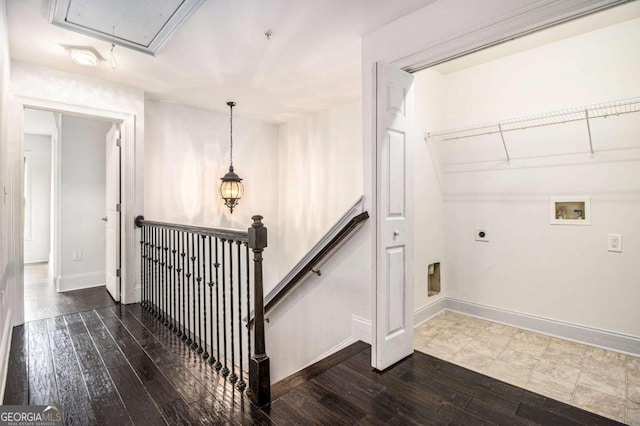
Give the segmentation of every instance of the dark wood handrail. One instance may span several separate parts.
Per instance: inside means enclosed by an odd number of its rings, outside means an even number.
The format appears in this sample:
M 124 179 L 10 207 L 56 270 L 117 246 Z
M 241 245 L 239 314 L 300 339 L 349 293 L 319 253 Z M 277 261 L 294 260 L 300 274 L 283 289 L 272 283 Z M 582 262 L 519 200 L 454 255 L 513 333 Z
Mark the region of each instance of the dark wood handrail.
M 145 220 L 141 214 L 135 218 L 135 224 L 137 227 L 148 226 L 152 226 L 181 231 L 202 235 L 216 237 L 226 240 L 230 240 L 244 242 L 248 242 L 248 232 L 246 231 L 218 228 L 212 228 L 188 225 Z
M 302 267 L 298 273 L 294 276 L 273 296 L 269 299 L 265 305 L 265 313 L 267 313 L 272 309 L 288 295 L 305 276 L 312 272 L 314 267 L 337 248 L 359 225 L 369 218 L 368 212 L 364 211 L 353 218 L 346 224 L 340 230 L 328 243 L 323 246 L 321 250 Z

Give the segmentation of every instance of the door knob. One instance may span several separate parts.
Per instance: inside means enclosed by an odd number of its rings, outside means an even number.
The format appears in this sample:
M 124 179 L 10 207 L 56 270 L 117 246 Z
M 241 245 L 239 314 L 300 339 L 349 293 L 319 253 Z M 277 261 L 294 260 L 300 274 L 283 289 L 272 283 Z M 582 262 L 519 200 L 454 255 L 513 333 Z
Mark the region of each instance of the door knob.
M 400 235 L 400 233 L 397 229 L 393 231 L 393 236 L 396 237 Z
M 107 217 L 103 217 L 101 220 L 105 222 L 109 221 L 108 220 L 108 218 Z

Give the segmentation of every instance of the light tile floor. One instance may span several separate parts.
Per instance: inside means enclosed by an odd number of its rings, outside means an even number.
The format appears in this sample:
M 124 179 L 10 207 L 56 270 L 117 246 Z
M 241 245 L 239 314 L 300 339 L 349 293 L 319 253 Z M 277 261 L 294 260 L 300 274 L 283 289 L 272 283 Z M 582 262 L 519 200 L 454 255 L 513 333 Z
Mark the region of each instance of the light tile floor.
M 415 329 L 415 349 L 481 373 L 549 397 L 631 425 L 640 425 L 640 358 L 576 343 L 484 320 L 450 311 L 445 311 Z

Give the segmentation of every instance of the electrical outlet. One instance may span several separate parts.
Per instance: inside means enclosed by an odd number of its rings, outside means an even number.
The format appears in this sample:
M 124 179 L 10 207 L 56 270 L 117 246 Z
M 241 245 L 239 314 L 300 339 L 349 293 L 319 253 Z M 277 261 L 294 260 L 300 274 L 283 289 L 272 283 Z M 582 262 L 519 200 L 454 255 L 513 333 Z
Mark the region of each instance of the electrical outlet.
M 75 261 L 80 261 L 82 258 L 82 252 L 80 251 L 73 251 L 72 254 L 72 260 Z
M 622 234 L 608 234 L 608 251 L 611 252 L 622 252 Z
M 489 238 L 488 233 L 489 235 L 489 230 L 486 228 L 475 228 L 475 240 L 481 242 L 490 242 Z

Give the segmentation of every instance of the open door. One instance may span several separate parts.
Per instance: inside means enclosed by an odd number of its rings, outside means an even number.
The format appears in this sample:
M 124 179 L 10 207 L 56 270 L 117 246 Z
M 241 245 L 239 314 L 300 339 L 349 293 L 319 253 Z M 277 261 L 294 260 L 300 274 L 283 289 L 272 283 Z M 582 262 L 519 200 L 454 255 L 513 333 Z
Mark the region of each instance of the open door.
M 377 200 L 376 229 L 376 253 L 377 265 L 376 276 L 375 355 L 372 365 L 379 370 L 385 369 L 413 352 L 413 281 L 412 277 L 413 237 L 413 184 L 412 129 L 414 118 L 412 75 L 388 64 L 378 62 L 375 67 L 376 101 L 375 119 L 376 151 L 376 196 Z
M 105 264 L 106 270 L 106 287 L 111 296 L 116 302 L 120 301 L 121 288 L 120 283 L 120 145 L 120 125 L 115 122 L 106 135 L 106 215 L 103 219 L 106 223 L 106 260 Z

